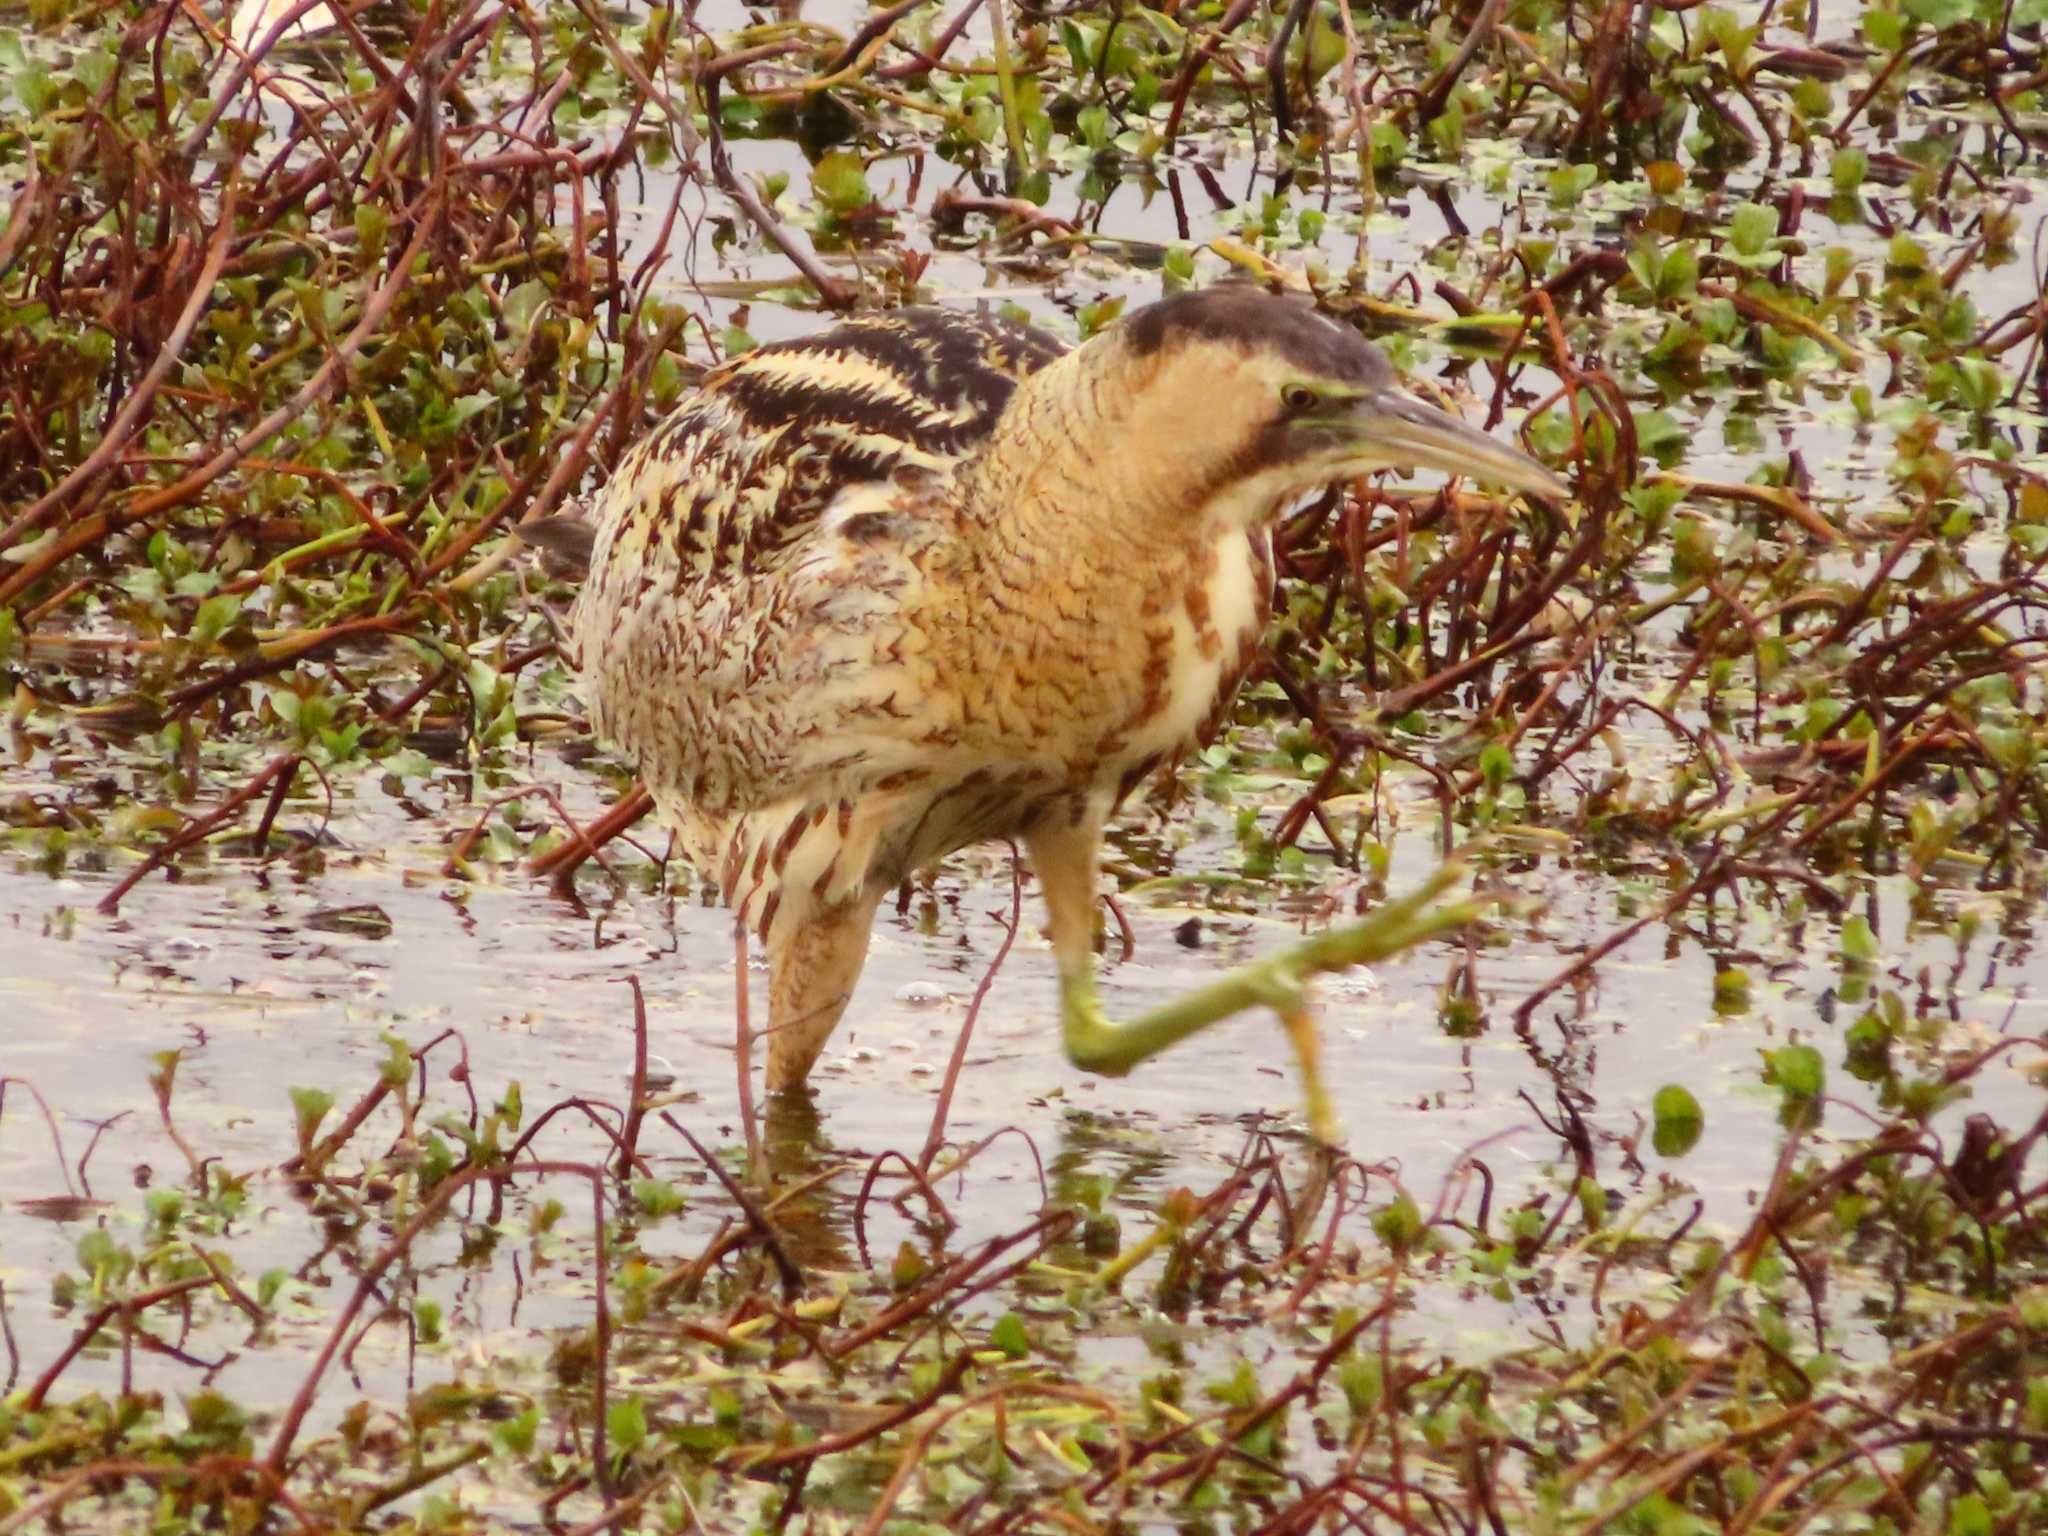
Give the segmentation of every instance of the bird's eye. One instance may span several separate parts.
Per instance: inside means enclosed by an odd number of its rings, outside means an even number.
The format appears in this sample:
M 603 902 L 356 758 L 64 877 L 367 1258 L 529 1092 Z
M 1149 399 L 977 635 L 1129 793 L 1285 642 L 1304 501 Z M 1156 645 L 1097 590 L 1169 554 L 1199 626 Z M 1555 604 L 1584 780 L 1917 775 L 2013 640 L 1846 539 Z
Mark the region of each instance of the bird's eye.
M 1321 403 L 1321 396 L 1313 389 L 1304 385 L 1288 385 L 1281 390 L 1282 404 L 1290 414 L 1305 414 L 1314 409 Z

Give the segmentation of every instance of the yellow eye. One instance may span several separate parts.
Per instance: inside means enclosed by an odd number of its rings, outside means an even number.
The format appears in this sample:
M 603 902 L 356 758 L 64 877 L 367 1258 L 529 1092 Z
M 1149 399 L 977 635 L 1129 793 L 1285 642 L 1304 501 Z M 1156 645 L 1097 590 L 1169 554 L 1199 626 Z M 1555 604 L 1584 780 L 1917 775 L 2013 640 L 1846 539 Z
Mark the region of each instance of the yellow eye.
M 1322 401 L 1318 392 L 1308 386 L 1296 384 L 1283 387 L 1280 394 L 1284 408 L 1294 414 L 1304 414 L 1316 408 Z

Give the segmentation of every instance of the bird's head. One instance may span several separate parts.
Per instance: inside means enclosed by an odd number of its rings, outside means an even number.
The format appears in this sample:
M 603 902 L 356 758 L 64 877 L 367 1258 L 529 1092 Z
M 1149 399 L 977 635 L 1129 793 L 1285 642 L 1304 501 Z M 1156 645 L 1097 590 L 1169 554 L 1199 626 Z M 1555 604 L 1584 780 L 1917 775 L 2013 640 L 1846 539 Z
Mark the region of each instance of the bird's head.
M 1183 481 L 1175 500 L 1193 498 L 1235 521 L 1258 522 L 1294 496 L 1335 481 L 1391 467 L 1424 467 L 1546 496 L 1563 496 L 1565 483 L 1535 459 L 1403 389 L 1385 355 L 1348 326 L 1319 312 L 1307 298 L 1273 295 L 1247 285 L 1227 284 L 1165 300 L 1133 313 L 1089 345 L 1110 353 L 1121 376 L 1122 410 L 1133 440 L 1150 445 L 1164 475 Z

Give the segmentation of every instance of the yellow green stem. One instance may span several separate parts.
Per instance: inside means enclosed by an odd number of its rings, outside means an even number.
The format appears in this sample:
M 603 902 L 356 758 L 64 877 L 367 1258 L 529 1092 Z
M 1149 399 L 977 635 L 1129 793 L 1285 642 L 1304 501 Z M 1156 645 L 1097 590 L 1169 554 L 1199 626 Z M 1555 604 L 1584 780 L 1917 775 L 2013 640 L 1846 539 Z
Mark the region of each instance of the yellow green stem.
M 995 65 L 1008 149 L 1009 171 L 1012 182 L 1022 176 L 1025 166 L 1025 144 L 1011 54 L 1007 11 L 1004 0 L 988 0 Z

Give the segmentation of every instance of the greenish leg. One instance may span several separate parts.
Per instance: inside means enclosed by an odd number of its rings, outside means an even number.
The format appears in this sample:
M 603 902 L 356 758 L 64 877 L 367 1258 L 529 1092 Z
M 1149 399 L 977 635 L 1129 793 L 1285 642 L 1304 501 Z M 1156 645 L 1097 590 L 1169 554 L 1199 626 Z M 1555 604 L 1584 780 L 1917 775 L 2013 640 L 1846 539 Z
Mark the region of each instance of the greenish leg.
M 1335 1146 L 1341 1142 L 1341 1130 L 1333 1104 L 1323 1084 L 1320 1066 L 1320 1043 L 1312 1008 L 1305 995 L 1300 1005 L 1284 1010 L 1281 1017 L 1294 1045 L 1303 1082 L 1307 1123 L 1312 1138 L 1322 1146 Z
M 1299 1058 L 1310 1130 L 1320 1142 L 1336 1142 L 1336 1116 L 1320 1076 L 1318 1043 L 1305 982 L 1312 976 L 1382 959 L 1419 942 L 1466 927 L 1497 904 L 1483 897 L 1437 902 L 1463 876 L 1463 867 L 1448 863 L 1415 892 L 1385 904 L 1369 918 L 1324 932 L 1230 973 L 1176 1001 L 1126 1023 L 1114 1024 L 1105 1016 L 1095 989 L 1092 947 L 1096 834 L 1092 827 L 1033 837 L 1030 844 L 1033 861 L 1046 895 L 1061 982 L 1064 1040 L 1070 1059 L 1085 1071 L 1120 1076 L 1176 1043 L 1255 1005 L 1270 1007 L 1282 1017 Z

